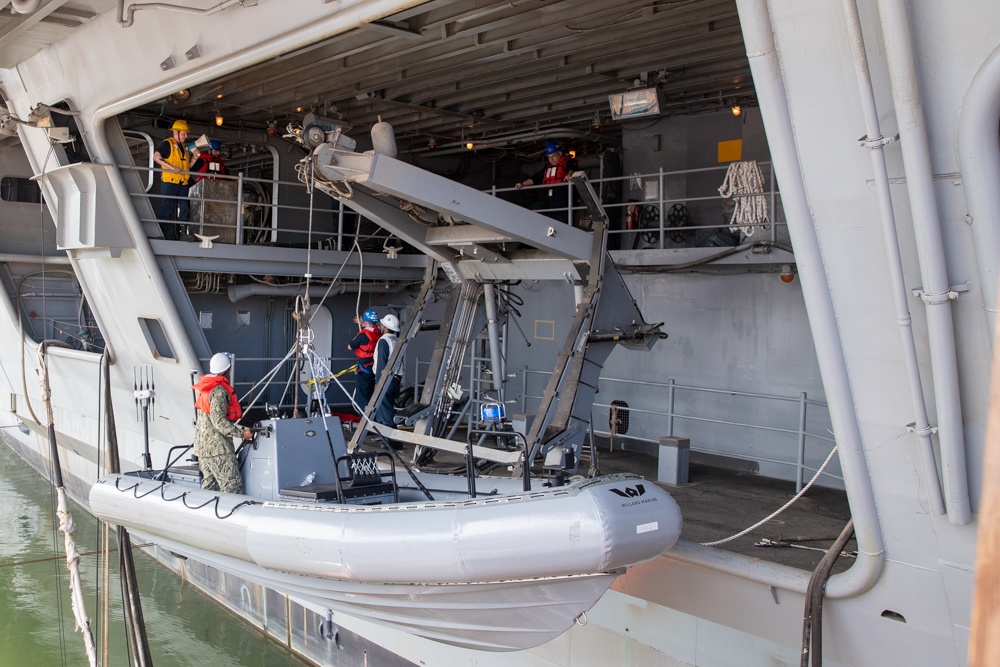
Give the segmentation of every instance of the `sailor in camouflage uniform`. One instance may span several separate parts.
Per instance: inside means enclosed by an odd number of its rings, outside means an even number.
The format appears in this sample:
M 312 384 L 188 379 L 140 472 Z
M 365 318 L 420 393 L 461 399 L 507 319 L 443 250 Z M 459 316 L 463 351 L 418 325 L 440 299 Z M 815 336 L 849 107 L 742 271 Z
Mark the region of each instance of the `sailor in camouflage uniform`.
M 242 494 L 242 480 L 238 468 L 232 439 L 238 437 L 247 440 L 253 438 L 250 428 L 240 428 L 235 424 L 242 416 L 242 411 L 228 377 L 232 363 L 230 353 L 217 353 L 210 359 L 210 373 L 202 376 L 192 388 L 196 390 L 197 395 L 195 404 L 198 411 L 194 444 L 194 453 L 198 458 L 199 466 L 203 476 L 202 488 L 209 490 L 220 490 L 227 493 Z

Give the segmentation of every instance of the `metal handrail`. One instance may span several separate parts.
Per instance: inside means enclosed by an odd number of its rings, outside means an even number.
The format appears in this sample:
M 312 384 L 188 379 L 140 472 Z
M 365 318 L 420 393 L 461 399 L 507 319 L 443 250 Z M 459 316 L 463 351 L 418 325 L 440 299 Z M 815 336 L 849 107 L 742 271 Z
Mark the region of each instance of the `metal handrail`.
M 705 196 L 668 197 L 665 193 L 664 180 L 673 177 L 724 171 L 729 165 L 680 170 L 660 170 L 656 172 L 590 179 L 596 188 L 604 184 L 626 183 L 634 179 L 657 181 L 657 198 L 648 200 L 613 202 L 602 205 L 608 213 L 632 206 L 651 206 L 657 209 L 659 221 L 658 227 L 632 229 L 614 228 L 607 230 L 610 236 L 654 233 L 657 238 L 656 246 L 661 249 L 666 248 L 669 235 L 675 231 L 695 232 L 725 229 L 731 226 L 726 222 L 694 224 L 683 227 L 668 227 L 665 218 L 668 209 L 674 205 L 717 201 L 722 202 L 723 197 L 715 193 Z M 212 175 L 213 179 L 238 181 L 242 187 L 245 183 L 258 183 L 272 193 L 272 202 L 246 202 L 263 210 L 274 211 L 283 210 L 307 213 L 311 207 L 294 204 L 285 204 L 278 201 L 280 186 L 306 189 L 302 182 L 240 175 Z M 332 207 L 323 211 L 336 216 L 336 229 L 329 238 L 335 240 L 333 250 L 343 250 L 353 244 L 355 236 L 360 242 L 382 237 L 381 233 L 363 234 L 346 234 L 344 228 L 345 215 L 359 215 L 345 207 L 341 200 Z M 771 221 L 748 226 L 770 231 L 770 241 L 776 241 L 777 228 L 787 226 L 787 221 L 777 218 L 776 206 L 780 199 L 771 162 L 757 163 L 768 168 L 770 184 L 766 191 L 739 196 L 768 196 Z M 270 231 L 274 237 L 279 233 L 290 235 L 308 235 L 307 231 L 279 226 L 273 223 L 268 226 L 241 225 L 240 230 Z M 574 224 L 581 213 L 586 213 L 586 208 L 575 201 L 572 186 L 568 184 L 556 186 L 568 188 L 569 196 L 565 212 L 570 224 Z M 139 172 L 162 173 L 164 169 L 133 165 L 117 165 L 119 169 Z M 150 191 L 132 195 L 149 200 L 160 199 L 184 199 L 179 196 L 168 196 Z M 229 203 L 239 206 L 238 211 L 242 213 L 242 195 L 236 201 L 204 198 L 198 200 L 211 203 Z M 515 188 L 492 188 L 483 191 L 495 195 L 514 192 Z M 143 222 L 158 222 L 162 224 L 193 224 L 153 219 L 142 219 Z M 531 185 L 520 189 L 528 191 L 551 187 L 547 185 Z M 205 176 L 202 172 L 182 172 L 194 177 Z M 555 212 L 555 209 L 537 209 L 542 214 Z M 242 244 L 243 233 L 237 233 L 237 244 Z
M 738 452 L 716 450 L 708 447 L 691 445 L 692 450 L 746 460 L 793 466 L 795 470 L 796 491 L 801 490 L 807 472 L 816 471 L 803 462 L 807 440 L 830 444 L 831 450 L 836 440 L 826 435 L 809 432 L 806 428 L 806 406 L 828 409 L 827 403 L 809 398 L 804 391 L 798 397 L 702 387 L 691 385 L 678 385 L 672 378 L 666 382 L 658 382 L 601 377 L 599 382 L 612 382 L 667 389 L 667 406 L 666 411 L 629 406 L 630 415 L 647 415 L 667 418 L 666 436 L 674 436 L 674 420 L 679 419 L 695 422 L 716 424 L 758 431 L 795 435 L 798 440 L 794 460 L 742 455 Z M 800 404 L 798 422 L 795 428 L 756 424 L 678 413 L 675 409 L 677 390 Z M 527 411 L 528 401 L 542 398 L 528 393 L 528 375 L 549 376 L 551 372 L 531 369 L 524 367 L 521 371 L 522 380 L 521 385 L 520 407 L 522 412 Z M 630 434 L 630 440 L 657 444 L 658 440 Z M 823 475 L 842 482 L 844 477 L 825 470 Z M 595 402 L 593 406 L 610 409 L 612 405 Z M 599 435 L 610 435 L 610 431 L 595 429 Z

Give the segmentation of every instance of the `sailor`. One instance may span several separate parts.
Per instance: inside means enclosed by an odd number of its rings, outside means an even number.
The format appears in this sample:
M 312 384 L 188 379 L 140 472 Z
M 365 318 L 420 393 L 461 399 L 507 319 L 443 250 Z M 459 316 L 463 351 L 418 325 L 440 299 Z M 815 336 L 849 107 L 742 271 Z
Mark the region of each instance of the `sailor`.
M 569 181 L 571 174 L 579 168 L 577 161 L 572 157 L 564 154 L 557 141 L 548 141 L 545 148 L 546 162 L 544 167 L 527 179 L 514 184 L 516 189 L 540 183 L 549 186 L 546 192 L 545 215 L 561 222 L 568 222 L 567 211 L 569 200 L 569 189 L 565 184 Z
M 189 170 L 191 156 L 185 144 L 189 130 L 189 124 L 183 119 L 174 121 L 171 127 L 172 134 L 163 141 L 153 154 L 153 161 L 162 168 L 160 194 L 171 198 L 160 198 L 159 203 L 159 220 L 170 221 L 187 222 L 189 218 L 189 202 L 187 198 L 189 189 L 189 174 L 183 173 Z M 176 240 L 181 237 L 179 226 L 174 224 L 168 224 L 164 230 L 164 239 Z
M 200 152 L 191 167 L 191 171 L 203 174 L 196 177 L 195 183 L 207 177 L 212 177 L 220 175 L 225 175 L 228 173 L 221 156 L 221 145 L 219 141 L 215 139 L 211 139 L 208 148 Z
M 202 376 L 192 388 L 196 390 L 195 404 L 198 414 L 194 444 L 194 453 L 198 458 L 199 467 L 203 475 L 202 488 L 237 494 L 242 493 L 242 481 L 233 446 L 232 438 L 239 437 L 247 441 L 253 437 L 250 428 L 241 428 L 235 424 L 242 416 L 242 411 L 229 377 L 232 366 L 231 354 L 223 352 L 213 355 L 210 361 L 210 373 Z
M 375 310 L 370 308 L 364 312 L 360 321 L 355 316 L 354 321 L 361 326 L 359 333 L 348 343 L 348 349 L 354 352 L 357 359 L 355 378 L 355 403 L 363 410 L 368 403 L 372 395 L 375 382 L 375 376 L 373 372 L 374 357 L 376 343 L 382 335 L 379 326 L 379 318 Z
M 380 320 L 379 327 L 382 333 L 376 344 L 374 357 L 373 372 L 376 381 L 380 378 L 382 373 L 388 371 L 388 362 L 397 344 L 400 325 L 398 318 L 392 314 L 388 314 Z M 390 380 L 384 392 L 375 414 L 375 422 L 391 427 L 395 427 L 395 403 L 400 391 L 400 377 L 394 374 Z

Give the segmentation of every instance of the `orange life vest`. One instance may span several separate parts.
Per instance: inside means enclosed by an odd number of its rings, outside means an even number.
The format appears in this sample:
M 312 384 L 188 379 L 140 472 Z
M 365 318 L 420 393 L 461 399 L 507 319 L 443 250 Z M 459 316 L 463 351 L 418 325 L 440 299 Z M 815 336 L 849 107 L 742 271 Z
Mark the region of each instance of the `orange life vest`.
M 220 386 L 225 388 L 230 397 L 226 418 L 233 423 L 242 417 L 242 410 L 234 390 L 224 375 L 216 375 L 208 374 L 201 377 L 197 383 L 191 387 L 198 392 L 194 407 L 209 415 L 211 411 L 209 395 L 215 387 Z
M 562 156 L 556 165 L 546 165 L 543 174 L 542 184 L 557 184 L 564 183 L 570 172 L 568 166 L 573 158 L 567 156 Z

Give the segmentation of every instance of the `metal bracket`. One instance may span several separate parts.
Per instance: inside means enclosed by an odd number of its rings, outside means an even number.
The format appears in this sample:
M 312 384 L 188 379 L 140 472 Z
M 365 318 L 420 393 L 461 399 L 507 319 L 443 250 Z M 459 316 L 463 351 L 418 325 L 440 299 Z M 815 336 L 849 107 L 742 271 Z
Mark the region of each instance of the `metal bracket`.
M 939 305 L 958 298 L 960 294 L 969 291 L 972 284 L 968 282 L 964 284 L 953 286 L 947 291 L 935 294 L 931 294 L 923 291 L 922 288 L 916 288 L 911 290 L 912 295 L 919 298 L 927 305 Z
M 175 65 L 174 61 L 172 56 L 168 56 L 165 60 L 160 63 L 161 70 L 166 71 L 172 69 Z
M 201 55 L 199 46 L 196 44 L 184 53 L 188 61 L 189 60 L 193 60 L 197 58 Z
M 869 139 L 867 135 L 862 136 L 858 141 L 860 146 L 872 149 L 880 148 L 888 144 L 895 142 L 899 140 L 899 135 L 898 133 L 891 137 L 880 137 L 876 139 Z
M 929 426 L 925 428 L 921 429 L 916 428 L 915 422 L 911 422 L 905 426 L 907 432 L 911 432 L 917 434 L 918 436 L 929 435 L 933 435 L 937 434 L 938 430 L 936 427 Z

